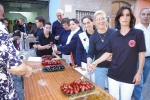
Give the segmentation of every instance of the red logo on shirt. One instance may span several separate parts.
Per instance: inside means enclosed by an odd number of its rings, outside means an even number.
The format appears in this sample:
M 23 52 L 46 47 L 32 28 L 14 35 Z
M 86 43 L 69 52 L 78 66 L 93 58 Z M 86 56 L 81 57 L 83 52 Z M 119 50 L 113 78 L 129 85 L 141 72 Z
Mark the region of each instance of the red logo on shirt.
M 134 40 L 130 40 L 128 43 L 128 44 L 130 47 L 134 47 L 136 45 L 136 41 Z

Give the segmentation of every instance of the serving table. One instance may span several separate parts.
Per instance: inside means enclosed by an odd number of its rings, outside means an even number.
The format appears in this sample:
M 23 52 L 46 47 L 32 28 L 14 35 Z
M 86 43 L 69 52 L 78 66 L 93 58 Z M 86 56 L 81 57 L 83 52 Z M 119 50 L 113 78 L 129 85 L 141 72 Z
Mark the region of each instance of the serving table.
M 62 65 L 66 66 L 64 71 L 50 72 L 43 72 L 41 68 L 42 68 L 41 62 L 25 61 L 25 65 L 26 64 L 33 68 L 33 72 L 32 76 L 28 78 L 29 77 L 24 77 L 24 94 L 25 100 L 68 100 L 69 98 L 69 97 L 65 95 L 61 92 L 60 87 L 61 83 L 69 83 L 77 79 L 80 79 L 82 75 L 83 74 L 81 74 L 73 68 L 66 64 L 64 60 L 61 60 Z M 100 88 L 95 84 L 91 81 L 89 79 L 85 78 L 87 80 L 92 83 L 95 87 L 95 89 L 99 90 L 106 94 L 106 95 L 110 97 L 110 100 L 115 100 L 112 96 L 105 91 Z

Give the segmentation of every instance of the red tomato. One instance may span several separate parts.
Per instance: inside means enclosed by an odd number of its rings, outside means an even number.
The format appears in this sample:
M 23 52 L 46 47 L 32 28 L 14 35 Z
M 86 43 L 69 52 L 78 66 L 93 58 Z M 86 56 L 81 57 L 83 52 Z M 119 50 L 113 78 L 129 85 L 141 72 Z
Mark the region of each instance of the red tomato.
M 89 81 L 88 83 L 87 81 L 86 84 L 90 85 Z
M 74 80 L 74 84 L 76 84 L 77 80 Z
M 67 90 L 66 94 L 70 94 L 70 90 Z
M 66 93 L 67 91 L 67 89 L 62 90 Z
M 76 86 L 74 85 L 73 84 L 73 89 L 76 90 Z
M 88 87 L 85 86 L 85 91 L 89 90 Z
M 73 90 L 70 90 L 70 94 L 73 94 Z
M 68 85 L 67 84 L 63 86 L 65 87 L 63 88 L 68 89 Z
M 74 93 L 77 94 L 79 92 L 76 90 L 74 90 Z
M 71 89 L 71 85 L 69 83 L 68 88 L 69 89 Z
M 79 88 L 82 89 L 82 85 L 80 83 Z
M 90 85 L 87 84 L 86 87 L 89 89 L 87 90 L 91 90 L 91 89 Z
M 76 85 L 76 90 L 79 92 L 80 89 L 78 85 Z
M 63 83 L 59 86 L 62 87 L 64 86 L 64 83 Z
M 85 86 L 82 86 L 81 92 L 82 90 L 82 92 L 85 91 Z
M 86 83 L 84 82 L 82 82 L 82 85 L 86 85 Z
M 80 84 L 81 83 L 81 79 L 80 78 L 77 82 L 77 84 Z
M 88 85 L 92 88 L 91 89 L 95 88 L 91 85 Z
M 74 82 L 71 82 L 70 85 L 73 86 L 74 84 Z

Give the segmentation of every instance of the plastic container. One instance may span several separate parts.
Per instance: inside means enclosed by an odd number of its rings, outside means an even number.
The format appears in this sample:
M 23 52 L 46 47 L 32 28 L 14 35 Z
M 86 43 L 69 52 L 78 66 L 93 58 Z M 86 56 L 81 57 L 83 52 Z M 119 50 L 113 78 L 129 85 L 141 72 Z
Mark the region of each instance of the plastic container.
M 93 90 L 92 92 L 81 95 L 73 96 L 70 97 L 69 100 L 111 100 L 111 98 L 103 92 L 98 90 Z
M 51 72 L 62 71 L 66 68 L 62 65 L 57 65 L 59 66 L 45 66 L 41 69 L 45 72 Z
M 73 96 L 74 97 L 82 95 L 87 94 L 91 92 L 95 89 L 95 86 L 92 85 L 90 82 L 86 81 L 84 82 L 88 82 L 90 85 L 94 86 L 93 87 L 93 89 L 81 92 L 80 92 L 76 94 L 66 94 L 61 88 L 62 93 L 68 96 Z

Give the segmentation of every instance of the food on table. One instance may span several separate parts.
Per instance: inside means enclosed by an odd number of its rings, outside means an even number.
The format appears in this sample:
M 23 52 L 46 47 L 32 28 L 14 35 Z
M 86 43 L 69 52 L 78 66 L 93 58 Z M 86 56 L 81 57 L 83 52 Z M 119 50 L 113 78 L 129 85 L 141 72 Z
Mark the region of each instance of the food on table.
M 67 94 L 72 94 L 70 95 L 75 94 L 76 94 L 87 91 L 95 89 L 94 88 L 94 86 L 90 83 L 87 81 L 85 81 L 85 82 L 80 79 L 76 80 L 74 80 L 74 81 L 68 84 L 62 83 L 60 87 L 63 92 Z
M 43 71 L 48 72 L 57 71 L 61 71 L 65 69 L 66 68 L 62 65 L 57 65 L 59 66 L 46 66 L 42 68 Z
M 56 56 L 54 55 L 44 55 L 43 54 L 42 59 L 53 60 L 51 59 L 56 58 Z
M 102 98 L 101 95 L 93 94 L 88 96 L 87 96 L 86 100 L 104 100 L 103 96 Z
M 43 66 L 52 65 L 60 65 L 61 63 L 61 61 L 56 59 L 53 59 L 57 57 L 54 55 L 45 55 L 43 56 L 42 57 L 42 64 Z
M 61 61 L 59 60 L 54 60 L 56 59 L 52 60 L 48 60 L 44 59 L 43 61 L 42 59 L 42 64 L 43 66 L 50 65 L 60 65 L 61 63 Z

